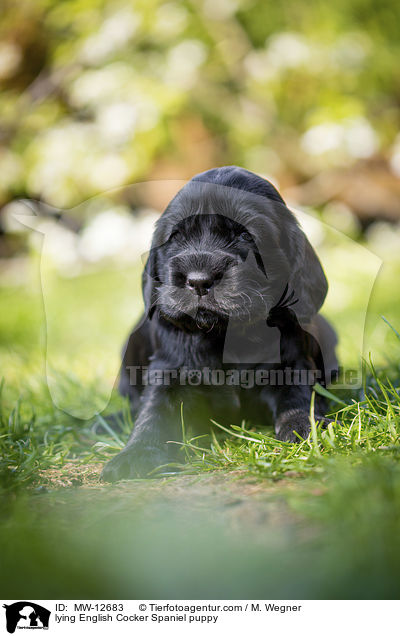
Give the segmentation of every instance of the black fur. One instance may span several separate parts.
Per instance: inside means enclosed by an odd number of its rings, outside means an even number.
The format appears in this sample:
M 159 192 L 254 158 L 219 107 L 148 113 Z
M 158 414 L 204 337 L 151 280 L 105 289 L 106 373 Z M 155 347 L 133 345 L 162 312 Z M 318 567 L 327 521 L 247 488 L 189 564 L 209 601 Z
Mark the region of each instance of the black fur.
M 318 381 L 323 384 L 336 367 L 334 331 L 318 313 L 327 292 L 327 282 L 316 254 L 280 195 L 268 181 L 235 166 L 211 170 L 196 176 L 177 194 L 158 221 L 143 278 L 145 314 L 130 336 L 124 353 L 120 381 L 120 392 L 129 396 L 135 420 L 134 429 L 126 447 L 104 467 L 102 477 L 108 481 L 145 476 L 153 469 L 174 459 L 181 439 L 181 404 L 186 425 L 197 431 L 207 430 L 210 418 L 223 424 L 240 423 L 243 418 L 265 423 L 272 415 L 278 439 L 296 441 L 295 430 L 303 437 L 308 435 L 310 401 L 313 381 L 298 385 L 287 379 L 277 384 L 258 385 L 250 388 L 227 383 L 215 387 L 203 379 L 197 384 L 196 370 L 204 369 L 243 372 L 283 372 L 320 371 Z M 170 383 L 143 385 L 141 370 L 132 378 L 131 367 L 148 367 L 151 373 L 176 372 Z M 320 400 L 316 405 L 317 419 L 322 419 L 324 404 Z M 189 382 L 182 382 L 185 368 L 194 371 Z

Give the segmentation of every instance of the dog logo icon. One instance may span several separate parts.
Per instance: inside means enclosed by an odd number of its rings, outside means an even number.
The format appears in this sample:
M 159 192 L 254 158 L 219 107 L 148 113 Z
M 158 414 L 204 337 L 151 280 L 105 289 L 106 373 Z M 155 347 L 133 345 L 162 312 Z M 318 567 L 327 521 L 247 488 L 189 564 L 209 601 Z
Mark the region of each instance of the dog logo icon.
M 16 628 L 21 629 L 48 629 L 49 620 L 51 612 L 47 609 L 35 603 L 28 601 L 20 601 L 9 605 L 5 604 L 3 606 L 6 611 L 6 623 L 7 631 L 12 634 L 15 632 Z

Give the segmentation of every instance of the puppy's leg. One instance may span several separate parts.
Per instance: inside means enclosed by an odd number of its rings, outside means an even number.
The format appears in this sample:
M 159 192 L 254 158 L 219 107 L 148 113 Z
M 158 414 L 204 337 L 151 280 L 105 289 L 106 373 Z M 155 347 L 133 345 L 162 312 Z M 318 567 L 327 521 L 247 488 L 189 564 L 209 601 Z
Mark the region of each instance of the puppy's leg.
M 272 411 L 275 423 L 275 430 L 277 438 L 283 441 L 296 442 L 300 442 L 294 432 L 295 431 L 303 438 L 307 438 L 311 430 L 310 417 L 310 410 L 312 387 L 308 386 L 287 386 L 285 387 L 269 387 L 264 393 L 264 398 Z M 316 395 L 315 408 L 315 420 L 327 425 L 331 420 L 323 415 L 326 408 L 325 400 Z
M 240 401 L 234 387 L 192 386 L 176 382 L 170 385 L 147 386 L 142 394 L 139 411 L 133 431 L 125 448 L 104 467 L 102 477 L 106 482 L 147 476 L 156 467 L 176 460 L 180 445 L 173 442 L 182 442 L 181 404 L 183 405 L 185 424 L 188 430 L 196 434 L 209 431 L 210 419 L 213 418 L 226 425 L 235 421 L 239 416 Z
M 277 307 L 269 313 L 268 325 L 278 327 L 281 334 L 280 348 L 281 352 L 281 371 L 288 369 L 290 373 L 289 378 L 282 386 L 270 387 L 264 391 L 264 398 L 269 404 L 275 419 L 275 428 L 278 439 L 285 441 L 295 442 L 299 441 L 294 430 L 303 438 L 307 437 L 311 429 L 310 418 L 310 407 L 312 391 L 312 386 L 316 380 L 325 385 L 326 381 L 324 358 L 330 353 L 331 364 L 337 362 L 334 351 L 335 339 L 333 330 L 324 319 L 315 320 L 315 325 L 309 332 L 303 329 L 298 321 L 294 311 L 287 307 Z M 322 415 L 326 408 L 325 400 L 318 395 L 315 400 L 315 407 L 314 411 L 315 419 L 326 424 L 331 421 Z M 305 373 L 314 375 L 309 384 L 291 384 L 290 379 L 294 380 L 294 372 Z M 322 351 L 319 340 L 323 341 L 325 356 Z M 331 369 L 329 369 L 328 381 L 330 379 Z M 329 337 L 323 335 L 323 330 Z M 315 336 L 310 332 L 315 331 Z
M 174 457 L 177 445 L 166 443 L 171 440 L 179 441 L 181 437 L 180 432 L 180 403 L 176 387 L 166 386 L 147 386 L 143 392 L 141 398 L 141 403 L 134 428 L 126 447 L 105 465 L 102 474 L 102 480 L 114 482 L 123 479 L 131 479 L 145 476 L 157 466 L 170 462 Z

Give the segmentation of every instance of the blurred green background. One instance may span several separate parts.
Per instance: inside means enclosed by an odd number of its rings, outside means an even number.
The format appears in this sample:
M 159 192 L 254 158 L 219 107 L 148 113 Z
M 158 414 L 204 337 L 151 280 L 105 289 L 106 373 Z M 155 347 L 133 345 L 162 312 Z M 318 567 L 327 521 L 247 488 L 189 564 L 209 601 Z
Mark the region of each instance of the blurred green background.
M 400 193 L 396 177 L 400 172 L 399 106 L 400 84 L 399 71 L 398 4 L 392 1 L 342 0 L 329 4 L 316 0 L 305 2 L 290 0 L 282 5 L 254 0 L 201 0 L 194 2 L 67 0 L 22 0 L 18 3 L 3 0 L 0 33 L 0 116 L 1 122 L 0 203 L 5 204 L 16 196 L 37 197 L 54 206 L 70 207 L 106 189 L 153 178 L 189 178 L 196 172 L 213 166 L 235 163 L 273 178 L 285 190 L 320 176 L 323 182 L 302 191 L 302 199 L 321 205 L 337 197 L 366 219 L 378 214 L 397 218 L 395 195 Z M 370 180 L 372 200 L 363 193 L 362 184 Z
M 3 597 L 158 597 L 393 598 L 398 594 L 398 567 L 400 562 L 399 381 L 399 343 L 381 314 L 399 331 L 400 219 L 400 73 L 399 4 L 391 0 L 338 0 L 334 3 L 290 0 L 282 4 L 257 0 L 142 1 L 106 0 L 3 0 L 0 11 L 0 360 L 3 379 L 0 407 L 0 460 L 2 593 Z M 303 210 L 301 218 L 327 272 L 331 287 L 324 311 L 338 329 L 340 362 L 354 368 L 368 355 L 392 380 L 382 397 L 380 383 L 370 383 L 372 407 L 362 391 L 345 399 L 351 406 L 343 429 L 325 456 L 314 443 L 293 457 L 289 448 L 278 470 L 274 462 L 281 449 L 268 445 L 268 461 L 250 445 L 240 449 L 241 459 L 228 463 L 232 446 L 188 475 L 115 486 L 101 486 L 97 478 L 102 462 L 120 443 L 87 417 L 108 405 L 125 336 L 141 312 L 140 273 L 155 219 L 177 189 L 197 172 L 234 163 L 271 179 L 291 206 Z M 109 409 L 121 406 L 114 395 Z

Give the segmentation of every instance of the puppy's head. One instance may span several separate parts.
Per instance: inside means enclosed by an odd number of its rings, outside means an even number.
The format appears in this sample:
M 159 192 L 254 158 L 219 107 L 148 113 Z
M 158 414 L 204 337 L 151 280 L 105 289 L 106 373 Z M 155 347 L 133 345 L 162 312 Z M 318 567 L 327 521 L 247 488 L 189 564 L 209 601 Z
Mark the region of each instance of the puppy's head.
M 195 177 L 177 194 L 158 221 L 144 275 L 144 293 L 146 308 L 150 317 L 157 308 L 163 318 L 184 329 L 205 331 L 223 329 L 230 320 L 244 324 L 250 324 L 265 320 L 286 289 L 290 290 L 298 319 L 307 322 L 319 309 L 326 295 L 327 285 L 320 263 L 307 239 L 278 193 L 269 182 L 241 168 L 227 167 L 208 171 Z

